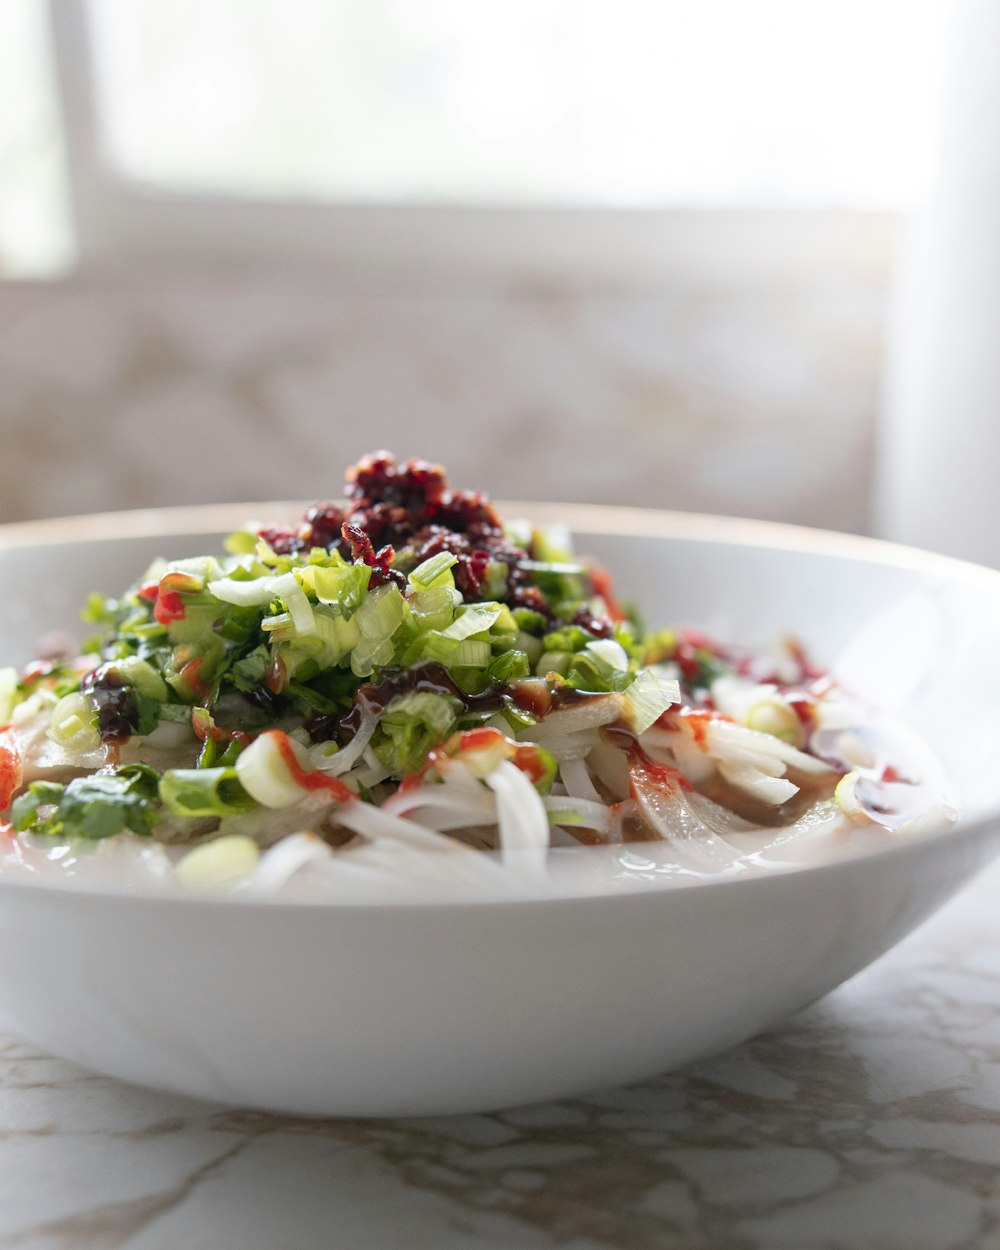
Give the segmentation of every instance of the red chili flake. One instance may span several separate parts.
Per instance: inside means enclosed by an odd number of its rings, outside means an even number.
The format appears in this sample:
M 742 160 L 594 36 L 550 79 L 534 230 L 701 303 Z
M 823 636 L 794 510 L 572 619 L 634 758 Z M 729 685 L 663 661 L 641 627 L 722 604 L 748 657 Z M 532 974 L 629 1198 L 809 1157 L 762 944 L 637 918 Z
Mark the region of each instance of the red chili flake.
M 342 527 L 345 519 L 344 509 L 329 501 L 315 503 L 307 510 L 303 522 L 303 545 L 317 546 L 329 548 L 340 543 Z
M 21 681 L 23 685 L 29 685 L 51 675 L 57 666 L 55 662 L 50 660 L 37 660 L 28 664 L 23 671 Z
M 464 751 L 490 748 L 498 745 L 504 738 L 500 731 L 491 727 L 478 727 L 460 733 L 458 743 L 458 750 Z
M 211 721 L 206 723 L 204 718 L 193 716 L 196 709 L 192 709 L 192 729 L 198 740 L 203 742 L 210 737 L 214 742 L 219 743 L 235 741 L 244 746 L 248 745 L 253 739 L 251 734 L 239 729 L 232 730 L 215 724 Z
M 210 686 L 201 677 L 203 658 L 197 655 L 182 666 L 178 675 L 183 684 L 198 698 L 203 698 L 210 692 Z
M 20 754 L 15 746 L 0 745 L 0 810 L 6 809 L 22 781 L 22 763 Z
M 531 781 L 536 784 L 545 778 L 547 772 L 538 749 L 529 745 L 516 747 L 512 760 L 516 767 L 526 774 Z
M 154 609 L 154 616 L 158 623 L 165 625 L 184 618 L 187 613 L 179 591 L 166 589 L 161 587 L 156 598 Z
M 633 798 L 637 798 L 634 772 L 641 773 L 643 780 L 660 789 L 668 795 L 674 795 L 679 790 L 691 792 L 694 788 L 690 780 L 677 768 L 652 761 L 636 744 L 629 753 L 630 792 Z
M 805 692 L 792 690 L 784 692 L 784 697 L 799 720 L 805 740 L 808 741 L 810 736 L 817 726 L 817 711 L 815 701 Z
M 472 551 L 468 557 L 459 561 L 459 576 L 455 579 L 458 587 L 466 597 L 474 597 L 478 595 L 485 580 L 489 559 L 488 551 L 477 549 Z
M 794 636 L 790 636 L 785 641 L 789 653 L 794 661 L 798 666 L 803 680 L 815 681 L 827 676 L 826 671 L 814 663 L 808 655 L 801 641 Z
M 711 712 L 691 709 L 684 709 L 681 713 L 685 722 L 689 726 L 692 738 L 698 748 L 703 752 L 708 751 L 707 734 L 709 725 L 715 718 Z
M 404 576 L 390 567 L 395 554 L 394 548 L 388 544 L 376 551 L 367 533 L 360 527 L 349 522 L 344 522 L 342 529 L 343 540 L 349 544 L 352 559 L 356 561 L 361 560 L 373 570 L 369 585 L 373 587 L 385 584 L 394 584 L 400 587 L 405 586 L 406 580 Z
M 674 657 L 680 671 L 681 676 L 687 684 L 692 685 L 700 681 L 702 659 L 697 648 L 685 640 L 678 642 Z
M 625 621 L 627 617 L 612 590 L 610 576 L 601 566 L 594 564 L 589 567 L 589 574 L 595 593 L 603 599 L 613 620 L 618 622 Z
M 506 586 L 497 594 L 513 607 L 532 608 L 552 620 L 553 612 L 533 580 L 532 572 L 521 567 L 528 554 L 506 538 L 500 517 L 485 494 L 450 489 L 443 467 L 418 459 L 399 464 L 389 452 L 381 451 L 365 457 L 347 473 L 346 506 L 323 501 L 308 509 L 299 527 L 265 529 L 258 532 L 278 554 L 293 554 L 315 546 L 338 550 L 345 559 L 363 559 L 373 567 L 372 586 L 390 581 L 402 588 L 406 580 L 382 558 L 384 551 L 407 549 L 415 565 L 442 551 L 458 557 L 453 572 L 457 588 L 470 600 L 481 597 L 486 581 L 486 570 L 491 563 L 507 565 Z M 372 548 L 371 556 L 354 554 L 360 531 Z M 611 595 L 608 608 L 616 619 L 623 619 L 623 613 Z M 610 596 L 605 574 L 604 591 Z
M 577 610 L 572 619 L 572 623 L 580 626 L 598 638 L 609 638 L 613 636 L 614 629 L 612 619 L 602 619 L 594 615 L 587 606 L 583 605 Z
M 308 545 L 296 530 L 285 527 L 270 527 L 258 531 L 258 535 L 277 555 L 292 555 L 302 550 Z

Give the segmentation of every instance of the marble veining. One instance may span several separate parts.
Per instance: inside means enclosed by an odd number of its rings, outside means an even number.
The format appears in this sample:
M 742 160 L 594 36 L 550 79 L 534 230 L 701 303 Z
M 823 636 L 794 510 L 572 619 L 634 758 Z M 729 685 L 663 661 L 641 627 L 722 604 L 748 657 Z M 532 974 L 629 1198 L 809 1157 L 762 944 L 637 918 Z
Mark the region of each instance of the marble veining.
M 11 1037 L 0 1044 L 0 1246 L 27 1250 L 273 1250 L 379 1250 L 383 1248 L 624 1250 L 1000 1250 L 1000 865 L 888 956 L 806 1012 L 740 1048 L 643 1085 L 597 1092 L 585 1099 L 519 1108 L 492 1115 L 368 1122 L 299 1119 L 206 1105 L 137 1089 L 78 1069 Z

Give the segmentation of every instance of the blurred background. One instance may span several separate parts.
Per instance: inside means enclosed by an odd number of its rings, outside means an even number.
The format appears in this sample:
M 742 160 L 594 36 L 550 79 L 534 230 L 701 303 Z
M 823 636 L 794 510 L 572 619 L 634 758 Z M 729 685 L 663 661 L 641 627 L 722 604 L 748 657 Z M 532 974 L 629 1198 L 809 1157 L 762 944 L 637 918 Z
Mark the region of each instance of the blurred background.
M 974 545 L 982 522 L 948 526 L 928 512 L 927 473 L 942 471 L 934 432 L 947 425 L 949 456 L 957 455 L 952 359 L 935 361 L 936 317 L 985 324 L 977 358 L 961 334 L 962 376 L 1000 360 L 1000 321 L 958 281 L 941 297 L 942 265 L 956 233 L 966 240 L 969 280 L 990 300 L 970 231 L 993 236 L 1000 221 L 1000 178 L 981 154 L 1000 147 L 1000 98 L 992 82 L 1000 8 L 993 0 L 754 0 L 508 0 L 502 5 L 433 0 L 2 0 L 0 21 L 0 521 L 162 503 L 336 496 L 343 466 L 375 446 L 446 462 L 457 485 L 482 486 L 498 497 L 622 502 L 787 520 L 845 530 L 883 532 L 1000 562 L 1000 549 Z M 994 429 L 999 377 L 977 383 L 976 420 Z M 978 138 L 971 153 L 947 137 L 971 119 Z M 993 210 L 970 224 L 960 213 L 993 194 Z

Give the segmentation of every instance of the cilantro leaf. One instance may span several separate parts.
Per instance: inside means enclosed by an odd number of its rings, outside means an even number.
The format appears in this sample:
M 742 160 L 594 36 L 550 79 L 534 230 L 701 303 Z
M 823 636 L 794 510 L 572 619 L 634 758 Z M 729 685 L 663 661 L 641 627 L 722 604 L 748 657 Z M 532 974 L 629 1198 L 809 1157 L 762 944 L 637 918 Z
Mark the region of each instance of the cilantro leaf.
M 35 782 L 15 802 L 10 812 L 15 829 L 46 835 L 97 840 L 112 836 L 127 829 L 140 836 L 149 836 L 157 818 L 156 801 L 159 775 L 145 764 L 126 765 L 113 772 L 103 772 L 75 778 L 65 785 L 49 782 Z

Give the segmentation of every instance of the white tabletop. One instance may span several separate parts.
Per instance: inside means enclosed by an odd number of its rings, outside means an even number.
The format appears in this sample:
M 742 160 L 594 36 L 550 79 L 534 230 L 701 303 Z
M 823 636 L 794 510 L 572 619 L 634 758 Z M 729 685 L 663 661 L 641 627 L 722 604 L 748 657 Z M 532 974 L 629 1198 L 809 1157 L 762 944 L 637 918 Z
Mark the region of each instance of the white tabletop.
M 0 1038 L 0 1246 L 26 1250 L 357 1250 L 518 1248 L 738 1250 L 1000 1250 L 1000 864 L 888 956 L 794 1020 L 723 1056 L 645 1084 L 498 1114 L 417 1121 L 310 1121 L 205 1105 L 137 1089 L 78 1069 L 13 1038 Z

